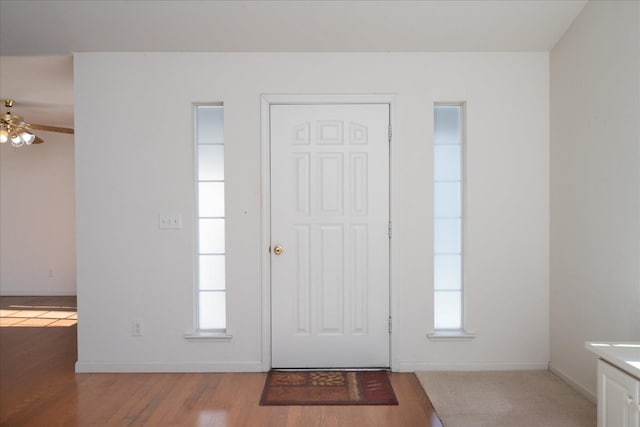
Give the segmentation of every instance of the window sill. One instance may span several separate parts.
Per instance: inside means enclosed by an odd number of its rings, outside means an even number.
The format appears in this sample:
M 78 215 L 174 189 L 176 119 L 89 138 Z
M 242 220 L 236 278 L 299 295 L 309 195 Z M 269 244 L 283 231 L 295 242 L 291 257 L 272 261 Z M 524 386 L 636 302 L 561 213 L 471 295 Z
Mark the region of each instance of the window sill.
M 465 341 L 472 340 L 476 337 L 476 333 L 469 333 L 462 330 L 443 330 L 427 334 L 427 338 L 432 341 Z
M 184 338 L 188 341 L 192 341 L 196 342 L 201 341 L 227 341 L 232 339 L 234 336 L 227 331 L 218 331 L 212 332 L 200 331 L 196 331 L 196 332 L 184 334 Z

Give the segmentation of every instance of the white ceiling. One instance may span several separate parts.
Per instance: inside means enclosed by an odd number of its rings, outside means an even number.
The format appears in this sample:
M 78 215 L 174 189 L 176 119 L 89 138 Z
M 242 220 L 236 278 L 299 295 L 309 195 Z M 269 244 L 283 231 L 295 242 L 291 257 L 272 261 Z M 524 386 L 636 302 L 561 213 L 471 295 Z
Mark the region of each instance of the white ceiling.
M 118 0 L 0 0 L 0 55 L 59 55 L 89 51 L 408 51 L 549 51 L 564 33 L 585 4 L 587 0 L 417 1 L 288 1 Z
M 562 36 L 585 5 L 587 0 L 419 1 L 297 1 L 123 0 L 0 0 L 0 97 L 16 99 L 15 113 L 34 123 L 64 126 L 73 126 L 73 67 L 71 53 L 91 51 L 256 51 L 312 52 L 337 51 L 381 52 L 392 51 L 549 51 Z

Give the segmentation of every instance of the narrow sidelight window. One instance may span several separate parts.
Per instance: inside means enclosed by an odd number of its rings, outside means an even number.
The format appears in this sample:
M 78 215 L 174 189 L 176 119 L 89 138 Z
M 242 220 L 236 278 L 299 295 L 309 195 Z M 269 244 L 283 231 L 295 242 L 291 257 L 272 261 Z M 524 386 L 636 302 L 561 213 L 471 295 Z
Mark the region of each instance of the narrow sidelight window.
M 463 330 L 463 221 L 463 197 L 464 113 L 464 104 L 436 103 L 434 109 L 434 326 L 435 330 Z
M 226 291 L 225 268 L 225 210 L 223 105 L 196 105 L 196 122 L 197 222 L 196 230 L 197 254 L 196 264 L 197 268 L 197 321 L 199 330 L 208 330 L 221 331 L 226 329 Z

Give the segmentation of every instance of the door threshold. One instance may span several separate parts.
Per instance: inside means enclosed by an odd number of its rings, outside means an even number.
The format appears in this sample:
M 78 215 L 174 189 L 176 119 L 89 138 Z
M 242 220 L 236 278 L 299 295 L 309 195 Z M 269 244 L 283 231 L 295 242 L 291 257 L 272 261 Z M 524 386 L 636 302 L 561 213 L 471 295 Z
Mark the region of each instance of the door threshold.
M 272 367 L 271 370 L 282 371 L 286 372 L 297 371 L 379 371 L 383 370 L 391 372 L 391 369 L 388 367 L 371 367 L 361 368 L 363 367 L 355 368 L 350 368 L 338 367 L 334 368 L 330 367 L 329 368 L 325 367 L 319 368 L 276 368 Z

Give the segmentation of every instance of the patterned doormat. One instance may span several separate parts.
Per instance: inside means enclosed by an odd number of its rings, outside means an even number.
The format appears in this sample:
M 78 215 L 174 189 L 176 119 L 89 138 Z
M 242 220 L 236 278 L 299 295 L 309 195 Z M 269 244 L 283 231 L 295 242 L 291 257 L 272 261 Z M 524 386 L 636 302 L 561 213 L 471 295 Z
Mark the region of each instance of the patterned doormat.
M 397 405 L 398 401 L 391 385 L 387 371 L 282 371 L 272 370 L 268 374 L 260 402 L 260 405 Z

